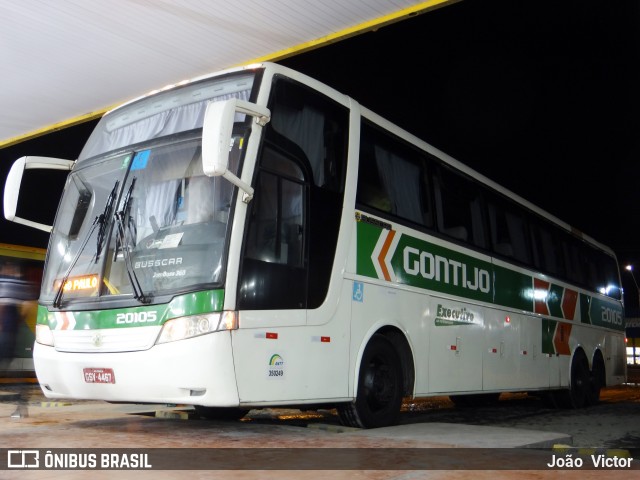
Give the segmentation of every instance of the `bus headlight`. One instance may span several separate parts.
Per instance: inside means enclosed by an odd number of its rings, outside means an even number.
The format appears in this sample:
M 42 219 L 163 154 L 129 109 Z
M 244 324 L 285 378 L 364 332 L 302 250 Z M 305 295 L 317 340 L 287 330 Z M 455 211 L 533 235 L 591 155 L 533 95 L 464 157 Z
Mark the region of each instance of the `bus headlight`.
M 221 312 L 175 318 L 168 321 L 164 324 L 162 329 L 156 342 L 158 344 L 176 341 L 219 331 L 238 329 L 237 312 L 233 311 L 224 311 Z
M 54 339 L 52 331 L 48 325 L 40 324 L 36 324 L 35 337 L 35 341 L 40 344 L 50 346 L 54 346 Z

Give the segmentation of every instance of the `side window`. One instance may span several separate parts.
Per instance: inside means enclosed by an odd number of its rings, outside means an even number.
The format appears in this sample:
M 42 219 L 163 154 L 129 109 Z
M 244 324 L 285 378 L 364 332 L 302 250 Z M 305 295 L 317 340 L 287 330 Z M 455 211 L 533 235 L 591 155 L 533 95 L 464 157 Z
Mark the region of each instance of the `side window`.
M 506 199 L 494 194 L 490 194 L 487 199 L 487 211 L 489 223 L 489 230 L 492 250 L 497 254 L 511 258 L 527 264 L 531 263 L 531 256 L 529 246 L 527 239 L 527 223 L 525 213 Z
M 420 225 L 433 227 L 433 219 L 429 189 L 426 158 L 415 149 L 399 139 L 367 123 L 363 123 L 360 151 L 360 158 L 357 193 L 357 201 L 360 205 L 393 215 Z
M 272 96 L 269 104 L 273 106 L 272 119 L 269 125 L 274 131 L 283 136 L 299 147 L 308 160 L 313 173 L 313 183 L 317 186 L 342 192 L 344 187 L 348 126 L 348 111 L 329 99 L 292 80 L 280 77 L 275 77 Z
M 599 282 L 599 269 L 598 267 L 600 255 L 594 255 L 594 252 L 587 244 L 583 243 L 580 247 L 578 253 L 580 257 L 579 261 L 581 262 L 584 273 L 584 283 L 591 289 L 598 291 L 601 282 Z
M 292 266 L 301 267 L 303 263 L 303 232 L 304 192 L 303 175 L 300 167 L 275 150 L 265 149 L 261 171 L 256 188 L 261 194 L 255 198 L 247 236 L 246 257 L 266 262 L 285 264 Z
M 531 233 L 532 243 L 534 247 L 534 265 L 542 271 L 550 275 L 561 278 L 565 276 L 565 268 L 563 255 L 558 231 L 554 228 L 541 222 L 537 221 L 531 223 Z
M 597 290 L 610 296 L 616 299 L 622 299 L 622 292 L 620 279 L 616 259 L 608 254 L 601 252 L 597 252 L 595 256 L 597 260 L 597 265 L 600 274 L 599 279 L 602 283 Z
M 486 249 L 486 244 L 482 198 L 478 186 L 469 179 L 442 166 L 437 171 L 434 181 L 434 186 L 437 226 L 439 232 L 453 239 L 462 241 Z
M 586 281 L 585 271 L 583 263 L 580 258 L 580 254 L 581 242 L 576 238 L 566 233 L 563 237 L 562 245 L 566 268 L 566 273 L 569 280 L 575 283 L 584 285 Z

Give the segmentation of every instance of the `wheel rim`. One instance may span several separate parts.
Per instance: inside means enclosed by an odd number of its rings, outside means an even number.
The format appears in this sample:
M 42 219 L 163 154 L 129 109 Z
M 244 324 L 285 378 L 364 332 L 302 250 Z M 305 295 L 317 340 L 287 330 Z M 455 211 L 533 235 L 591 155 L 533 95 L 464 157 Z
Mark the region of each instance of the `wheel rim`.
M 372 359 L 367 368 L 364 378 L 364 391 L 367 404 L 373 412 L 382 410 L 389 406 L 394 400 L 397 387 L 398 378 L 396 373 L 387 360 L 379 356 Z

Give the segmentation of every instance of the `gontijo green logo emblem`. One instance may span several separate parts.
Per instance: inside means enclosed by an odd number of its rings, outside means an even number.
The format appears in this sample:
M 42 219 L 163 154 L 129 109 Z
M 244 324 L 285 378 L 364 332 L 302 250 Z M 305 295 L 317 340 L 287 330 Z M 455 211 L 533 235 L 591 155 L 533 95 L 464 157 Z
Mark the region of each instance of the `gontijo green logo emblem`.
M 472 290 L 479 290 L 485 293 L 490 292 L 490 276 L 488 271 L 475 267 L 469 270 L 466 264 L 448 258 L 433 254 L 427 251 L 421 251 L 416 248 L 406 246 L 403 250 L 404 270 L 407 274 L 416 276 L 419 275 L 426 279 L 438 281 Z
M 407 235 L 402 234 L 390 228 L 384 228 L 368 222 L 364 215 L 360 215 L 357 229 L 358 237 L 358 254 L 357 273 L 382 280 L 400 283 L 492 302 L 492 279 L 490 263 L 478 259 L 454 250 Z

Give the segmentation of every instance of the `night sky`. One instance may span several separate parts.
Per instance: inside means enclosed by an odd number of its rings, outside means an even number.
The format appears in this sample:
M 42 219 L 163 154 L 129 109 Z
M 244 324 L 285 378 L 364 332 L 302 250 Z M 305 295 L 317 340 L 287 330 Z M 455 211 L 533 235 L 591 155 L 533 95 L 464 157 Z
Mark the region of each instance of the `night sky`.
M 281 61 L 330 85 L 497 182 L 614 249 L 621 264 L 634 263 L 640 272 L 640 69 L 640 0 L 562 0 L 529 2 L 512 0 L 466 0 L 452 5 Z M 11 161 L 23 155 L 40 155 L 76 159 L 95 121 L 0 150 L 0 177 L 5 178 Z M 0 219 L 0 242 L 46 247 L 48 235 Z M 39 192 L 32 201 L 55 211 L 55 200 L 48 201 L 47 192 Z

